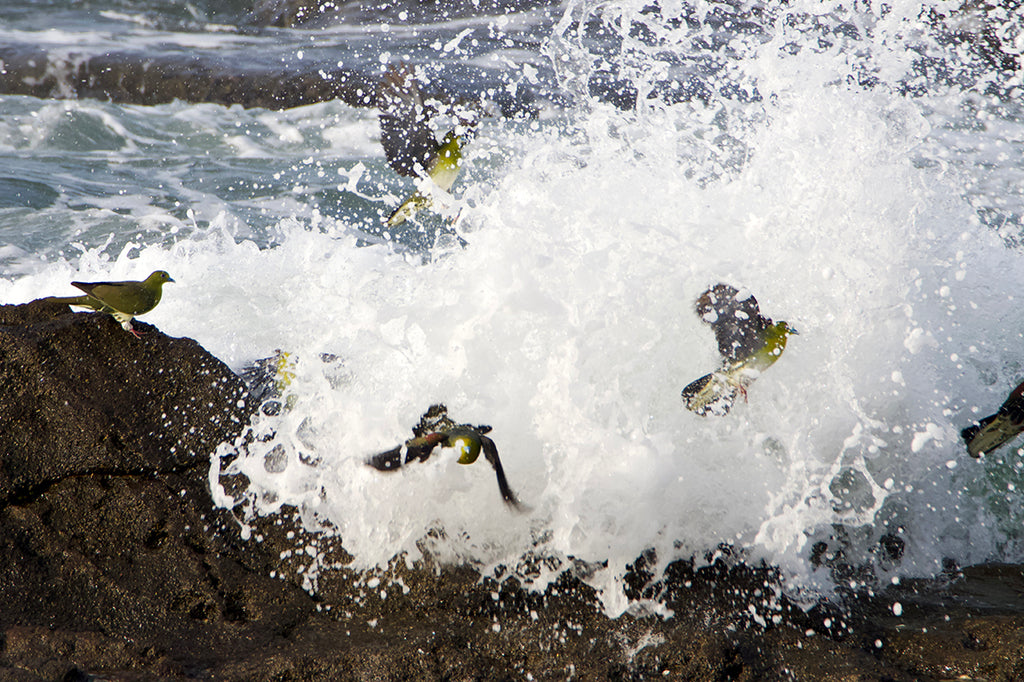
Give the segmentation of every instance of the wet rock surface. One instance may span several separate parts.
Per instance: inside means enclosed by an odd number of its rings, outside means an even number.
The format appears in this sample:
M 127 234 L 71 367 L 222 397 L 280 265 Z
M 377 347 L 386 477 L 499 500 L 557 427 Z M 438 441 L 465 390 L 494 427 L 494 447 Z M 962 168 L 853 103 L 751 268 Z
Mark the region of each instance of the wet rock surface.
M 78 53 L 56 54 L 28 45 L 0 46 L 0 59 L 5 67 L 0 72 L 0 93 L 59 99 L 86 98 L 130 104 L 155 105 L 174 101 L 203 102 L 278 110 L 338 99 L 352 106 L 371 106 L 377 77 L 337 67 L 310 71 L 300 67 L 243 67 L 228 60 L 198 53 L 189 55 L 112 52 L 94 55 Z
M 170 338 L 142 322 L 143 339 L 132 338 L 108 315 L 73 313 L 64 305 L 38 302 L 0 310 L 0 680 L 470 680 L 538 679 L 851 680 L 1024 679 L 1024 574 L 1020 566 L 953 567 L 944 578 L 847 593 L 840 604 L 823 604 L 806 611 L 789 602 L 772 567 L 749 565 L 726 547 L 698 562 L 677 561 L 656 574 L 652 555 L 637 558 L 622 587 L 637 604 L 660 605 L 660 617 L 638 608 L 614 620 L 603 614 L 593 589 L 580 580 L 588 565 L 560 566 L 560 578 L 543 590 L 479 575 L 472 567 L 436 564 L 429 556 L 412 566 L 400 559 L 375 573 L 355 573 L 340 538 L 304 532 L 293 510 L 259 520 L 246 541 L 230 511 L 214 507 L 208 488 L 209 453 L 240 432 L 251 410 L 244 382 L 192 340 Z M 302 549 L 314 545 L 316 561 Z
M 381 75 L 377 69 L 342 68 L 336 59 L 305 59 L 283 52 L 275 59 L 249 52 L 213 51 L 194 47 L 156 46 L 145 52 L 134 50 L 93 50 L 83 45 L 41 46 L 34 42 L 0 44 L 0 94 L 56 99 L 91 99 L 141 105 L 159 105 L 177 100 L 278 110 L 336 100 L 358 107 L 376 106 L 374 92 Z M 552 20 L 561 14 L 560 5 L 552 0 L 481 0 L 471 3 L 443 0 L 428 3 L 404 0 L 252 0 L 251 9 L 209 7 L 214 25 L 240 37 L 268 31 L 317 30 L 343 25 L 351 27 L 434 23 L 524 11 L 546 11 Z M 1020 0 L 1008 4 L 981 0 L 969 0 L 943 14 L 932 11 L 927 18 L 939 43 L 958 46 L 972 66 L 966 71 L 952 69 L 932 56 L 918 55 L 916 71 L 946 85 L 973 83 L 986 93 L 1016 100 L 1017 76 L 1021 68 L 1020 25 L 1012 20 L 1019 11 Z M 447 101 L 468 102 L 494 98 L 487 106 L 507 117 L 535 116 L 538 101 L 564 102 L 564 93 L 518 83 L 513 94 L 507 92 L 508 83 L 487 69 L 459 66 L 457 81 L 425 88 L 424 95 Z M 639 93 L 634 84 L 608 71 L 598 70 L 589 76 L 589 95 L 628 111 L 636 106 Z M 656 94 L 667 102 L 709 99 L 716 87 L 698 72 L 680 76 Z M 754 36 L 764 32 L 758 12 L 746 6 L 737 14 L 722 7 L 701 20 Z M 743 101 L 757 100 L 760 94 L 726 87 L 720 94 Z M 901 85 L 909 95 L 924 94 L 919 77 Z M 836 33 L 856 35 L 860 29 L 848 23 L 836 27 Z M 680 19 L 696 26 L 698 20 L 687 10 Z M 870 88 L 875 78 L 865 73 L 861 84 Z M 204 34 L 201 21 L 189 30 Z

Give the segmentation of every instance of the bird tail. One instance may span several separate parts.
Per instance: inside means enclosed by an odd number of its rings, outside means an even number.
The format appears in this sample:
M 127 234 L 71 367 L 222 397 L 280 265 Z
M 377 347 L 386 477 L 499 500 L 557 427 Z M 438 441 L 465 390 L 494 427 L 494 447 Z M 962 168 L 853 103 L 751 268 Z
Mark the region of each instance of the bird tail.
M 392 227 L 400 225 L 410 218 L 421 209 L 430 205 L 431 199 L 418 191 L 406 199 L 387 219 L 387 226 Z
M 687 408 L 701 416 L 712 414 L 718 416 L 723 416 L 727 414 L 734 403 L 739 392 L 739 384 L 729 380 L 718 372 L 705 375 L 686 386 L 681 393 L 682 397 Z
M 62 297 L 47 297 L 39 300 L 52 303 L 56 303 L 89 308 L 93 310 L 99 310 L 101 306 L 98 305 L 96 300 L 86 295 Z

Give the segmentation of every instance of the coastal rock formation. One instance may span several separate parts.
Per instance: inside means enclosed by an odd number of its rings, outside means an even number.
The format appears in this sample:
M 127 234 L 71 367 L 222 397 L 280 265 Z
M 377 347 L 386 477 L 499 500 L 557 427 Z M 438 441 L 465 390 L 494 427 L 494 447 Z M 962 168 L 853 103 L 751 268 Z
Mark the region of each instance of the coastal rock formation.
M 951 571 L 942 579 L 844 595 L 844 602 L 802 610 L 788 601 L 771 566 L 750 565 L 726 548 L 699 562 L 678 561 L 656 572 L 652 555 L 640 557 L 630 568 L 623 589 L 635 603 L 662 604 L 661 617 L 637 610 L 612 620 L 601 611 L 583 562 L 548 567 L 560 576 L 543 590 L 482 576 L 470 567 L 435 564 L 429 556 L 412 567 L 400 558 L 387 568 L 367 573 L 353 571 L 341 537 L 306 534 L 291 511 L 259 519 L 246 540 L 230 510 L 214 508 L 208 488 L 209 455 L 222 442 L 238 435 L 252 410 L 244 382 L 192 340 L 171 338 L 141 322 L 142 340 L 126 334 L 110 315 L 72 313 L 65 305 L 36 302 L 0 308 L 0 678 L 13 681 L 187 679 L 248 680 L 557 679 L 844 680 L 1024 679 L 1024 574 L 1019 566 L 985 566 Z M 316 545 L 319 564 L 311 565 L 307 545 Z
M 356 107 L 376 106 L 374 93 L 380 73 L 340 67 L 335 59 L 285 59 L 272 65 L 254 66 L 254 61 L 211 50 L 191 49 L 187 54 L 176 49 L 141 52 L 127 49 L 91 51 L 87 45 L 43 46 L 35 42 L 0 44 L 0 94 L 59 99 L 87 99 L 154 106 L 175 100 L 280 110 L 337 99 Z M 394 0 L 253 0 L 252 11 L 216 14 L 218 21 L 242 34 L 273 26 L 286 30 L 296 27 L 309 31 L 340 24 L 356 26 L 433 22 L 515 11 L 548 9 L 553 17 L 561 13 L 552 0 L 483 0 L 473 3 Z M 1015 99 L 1021 62 L 1021 24 L 1018 0 L 1007 8 L 989 0 L 967 0 L 958 8 L 942 14 L 932 11 L 927 17 L 939 42 L 958 46 L 969 69 L 955 69 L 921 54 L 915 70 L 941 82 L 971 84 L 988 93 Z M 484 70 L 469 69 L 455 92 L 424 92 L 447 101 L 479 101 L 486 91 L 494 97 L 493 105 L 505 117 L 536 115 L 537 98 L 560 101 L 564 95 L 520 83 L 510 95 L 505 82 Z M 598 69 L 590 75 L 587 85 L 589 95 L 624 109 L 633 109 L 640 94 L 635 85 L 612 72 Z M 757 13 L 746 8 L 740 14 L 725 10 L 723 5 L 699 21 L 687 11 L 679 19 L 696 25 L 703 22 L 756 36 L 764 31 Z M 670 87 L 663 83 L 655 93 L 667 102 L 709 99 L 715 87 L 699 73 L 674 78 Z M 727 88 L 726 96 L 747 100 L 761 97 L 757 92 Z M 837 34 L 855 35 L 861 28 L 843 22 L 832 29 Z M 922 94 L 919 77 L 903 85 L 909 94 Z M 865 73 L 862 85 L 870 86 L 874 77 Z M 832 41 L 827 30 L 822 41 Z
M 242 68 L 207 55 L 145 54 L 130 52 L 108 52 L 101 54 L 53 54 L 33 45 L 0 45 L 0 93 L 59 99 L 90 99 L 145 105 L 164 104 L 176 100 L 281 110 L 325 101 L 340 100 L 352 106 L 371 106 L 377 77 L 333 66 L 310 71 L 307 64 L 274 68 Z

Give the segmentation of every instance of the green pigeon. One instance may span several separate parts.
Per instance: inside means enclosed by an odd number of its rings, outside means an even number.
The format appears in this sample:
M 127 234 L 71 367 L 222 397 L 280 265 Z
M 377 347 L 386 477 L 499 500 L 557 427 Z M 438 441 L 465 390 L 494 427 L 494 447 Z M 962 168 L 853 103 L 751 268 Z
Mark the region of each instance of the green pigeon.
M 728 413 L 738 395 L 747 396 L 747 387 L 766 369 L 775 363 L 785 349 L 788 336 L 797 332 L 785 322 L 775 322 L 761 315 L 757 301 L 750 293 L 719 283 L 705 291 L 696 301 L 695 309 L 700 319 L 712 327 L 723 362 L 720 370 L 706 375 L 689 384 L 681 393 L 687 408 L 701 416 L 712 414 L 723 416 Z
M 125 330 L 140 338 L 141 334 L 132 327 L 131 320 L 136 316 L 144 314 L 155 308 L 161 298 L 163 284 L 174 281 L 166 271 L 158 270 L 149 275 L 144 281 L 126 281 L 89 283 L 81 282 L 70 283 L 85 292 L 85 296 L 65 297 L 52 297 L 47 300 L 90 309 L 111 314 L 122 326 Z
M 381 82 L 378 94 L 379 117 L 382 143 L 388 163 L 400 175 L 416 178 L 428 178 L 446 193 L 450 190 L 460 170 L 462 155 L 461 147 L 466 137 L 452 130 L 438 143 L 429 124 L 427 113 L 412 70 L 405 65 L 389 69 Z M 421 209 L 429 207 L 433 201 L 430 195 L 417 191 L 406 199 L 385 221 L 389 227 L 400 225 Z
M 970 455 L 977 458 L 996 449 L 1019 435 L 1024 429 L 1024 381 L 1010 393 L 997 412 L 962 430 L 961 435 L 966 444 Z
M 473 464 L 482 451 L 495 472 L 502 499 L 512 508 L 519 510 L 523 508 L 509 485 L 502 466 L 496 445 L 486 434 L 492 429 L 488 426 L 456 425 L 447 415 L 444 405 L 435 405 L 430 408 L 413 431 L 415 437 L 407 441 L 402 445 L 377 454 L 367 459 L 367 464 L 381 471 L 393 471 L 413 461 L 427 461 L 437 446 L 455 449 L 460 464 Z

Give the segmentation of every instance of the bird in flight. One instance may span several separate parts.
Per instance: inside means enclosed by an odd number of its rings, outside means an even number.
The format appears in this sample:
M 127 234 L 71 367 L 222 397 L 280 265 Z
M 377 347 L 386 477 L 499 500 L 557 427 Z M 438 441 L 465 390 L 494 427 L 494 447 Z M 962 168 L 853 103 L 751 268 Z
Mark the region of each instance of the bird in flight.
M 458 176 L 462 161 L 462 146 L 466 140 L 466 133 L 461 134 L 455 129 L 448 132 L 440 143 L 436 139 L 413 70 L 405 65 L 391 67 L 382 79 L 378 92 L 379 119 L 382 143 L 389 166 L 402 176 L 428 180 L 447 193 Z M 430 191 L 421 188 L 404 200 L 386 221 L 388 226 L 399 226 L 421 209 L 429 207 L 433 202 Z
M 477 460 L 482 451 L 495 472 L 500 493 L 506 504 L 520 511 L 524 509 L 507 481 L 496 446 L 492 439 L 485 435 L 491 431 L 491 426 L 473 426 L 466 424 L 457 424 L 448 417 L 445 405 L 432 405 L 422 417 L 418 426 L 413 429 L 414 438 L 408 440 L 402 445 L 377 454 L 365 460 L 368 465 L 381 471 L 393 471 L 413 461 L 426 461 L 438 445 L 444 448 L 453 448 L 459 457 L 458 462 L 462 464 L 471 464 Z
M 702 293 L 695 303 L 695 311 L 702 321 L 710 325 L 715 335 L 722 362 L 720 369 L 691 382 L 681 393 L 687 408 L 701 416 L 711 414 L 723 416 L 729 412 L 738 395 L 747 396 L 747 388 L 761 373 L 777 361 L 786 347 L 788 336 L 798 333 L 784 321 L 775 322 L 761 315 L 758 303 L 749 291 L 741 291 L 729 285 L 719 283 Z

